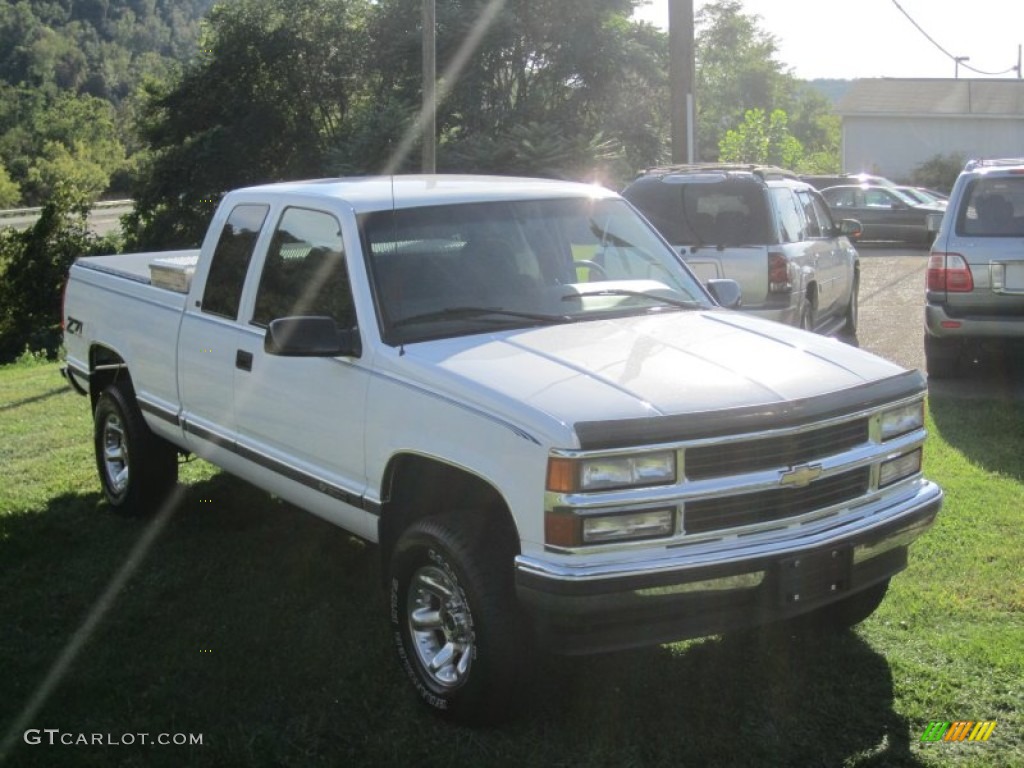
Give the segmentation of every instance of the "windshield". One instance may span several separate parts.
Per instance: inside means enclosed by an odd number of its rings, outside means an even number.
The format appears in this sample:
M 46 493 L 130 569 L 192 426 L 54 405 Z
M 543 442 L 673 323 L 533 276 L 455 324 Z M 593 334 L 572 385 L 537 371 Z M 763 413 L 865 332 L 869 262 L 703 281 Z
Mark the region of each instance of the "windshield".
M 394 345 L 436 338 L 624 315 L 712 307 L 707 294 L 678 258 L 637 214 L 622 200 L 558 199 L 445 205 L 373 213 L 362 216 L 362 233 L 384 342 Z

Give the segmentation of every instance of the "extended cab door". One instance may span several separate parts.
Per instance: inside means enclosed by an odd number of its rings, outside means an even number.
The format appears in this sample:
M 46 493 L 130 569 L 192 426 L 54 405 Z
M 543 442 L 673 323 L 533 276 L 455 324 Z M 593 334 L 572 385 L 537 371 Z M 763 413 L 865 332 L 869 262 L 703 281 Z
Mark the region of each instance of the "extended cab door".
M 254 297 L 243 310 L 244 322 L 236 353 L 249 362 L 235 371 L 234 407 L 239 452 L 250 461 L 288 481 L 279 489 L 282 495 L 358 533 L 369 523 L 365 514 L 364 413 L 369 374 L 367 363 L 358 356 L 332 358 L 275 356 L 264 351 L 265 331 L 273 319 L 300 316 L 330 316 L 341 330 L 358 329 L 341 226 L 334 212 L 290 205 L 279 212 L 270 237 Z
M 220 212 L 212 223 L 202 254 L 212 251 L 211 257 L 202 263 L 183 315 L 179 334 L 177 367 L 182 407 L 182 424 L 189 446 L 196 454 L 220 464 L 230 458 L 235 438 L 234 386 L 239 334 L 238 315 L 249 266 L 270 209 L 267 204 L 241 203 L 227 210 L 223 218 Z

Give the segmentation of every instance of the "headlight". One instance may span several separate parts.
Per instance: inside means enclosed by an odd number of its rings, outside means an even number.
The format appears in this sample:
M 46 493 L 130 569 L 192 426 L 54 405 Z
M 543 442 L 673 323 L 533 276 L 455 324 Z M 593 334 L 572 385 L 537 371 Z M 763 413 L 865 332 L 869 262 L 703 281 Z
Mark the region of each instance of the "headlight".
M 563 493 L 606 490 L 669 484 L 676 481 L 676 455 L 673 450 L 638 455 L 577 459 L 553 457 L 548 460 L 547 490 Z
M 580 516 L 568 511 L 547 512 L 545 523 L 545 540 L 548 545 L 571 547 L 586 545 L 650 539 L 673 535 L 675 527 L 675 509 L 663 509 L 635 511 L 615 514 L 591 516 Z
M 880 417 L 881 427 L 881 439 L 885 441 L 921 428 L 924 423 L 924 409 L 923 402 L 918 402 L 913 404 L 883 412 Z
M 886 461 L 881 464 L 879 478 L 879 488 L 885 487 L 905 478 L 916 474 L 921 471 L 922 453 L 919 449 L 914 451 Z

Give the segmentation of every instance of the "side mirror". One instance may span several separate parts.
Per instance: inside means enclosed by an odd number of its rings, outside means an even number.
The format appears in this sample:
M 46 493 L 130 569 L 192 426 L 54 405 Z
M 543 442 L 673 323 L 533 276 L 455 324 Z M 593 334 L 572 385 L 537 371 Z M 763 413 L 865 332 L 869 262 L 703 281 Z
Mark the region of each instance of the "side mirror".
M 846 236 L 852 239 L 856 239 L 860 237 L 863 231 L 862 225 L 858 220 L 852 219 L 841 219 L 837 228 L 840 235 Z
M 332 317 L 312 316 L 310 317 L 286 317 L 273 320 L 269 325 L 264 338 L 264 349 L 268 354 L 289 357 L 359 357 L 361 353 L 361 341 L 357 329 L 340 330 Z
M 731 279 L 711 279 L 706 282 L 708 290 L 719 305 L 728 309 L 737 309 L 741 306 L 742 298 L 742 291 L 738 282 Z

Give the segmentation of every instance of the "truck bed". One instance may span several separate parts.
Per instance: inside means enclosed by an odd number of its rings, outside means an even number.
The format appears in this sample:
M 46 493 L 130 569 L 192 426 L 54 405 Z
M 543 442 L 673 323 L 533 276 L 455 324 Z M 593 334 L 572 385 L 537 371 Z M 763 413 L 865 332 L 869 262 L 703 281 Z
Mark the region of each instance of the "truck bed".
M 79 258 L 76 262 L 77 266 L 113 275 L 137 282 L 153 285 L 151 267 L 154 262 L 164 262 L 189 260 L 194 262 L 198 260 L 199 249 L 186 249 L 188 250 L 131 253 Z

